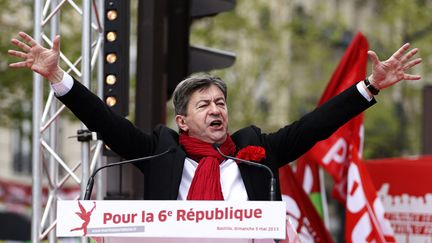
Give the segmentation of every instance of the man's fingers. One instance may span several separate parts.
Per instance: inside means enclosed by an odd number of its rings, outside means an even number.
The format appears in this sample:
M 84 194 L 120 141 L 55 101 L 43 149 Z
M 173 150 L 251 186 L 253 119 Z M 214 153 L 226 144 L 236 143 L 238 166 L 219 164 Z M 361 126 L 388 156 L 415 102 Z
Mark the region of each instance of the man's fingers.
M 415 48 L 411 50 L 402 57 L 400 61 L 403 63 L 407 61 L 411 58 L 418 52 L 418 48 Z
M 392 56 L 393 57 L 397 59 L 397 60 L 401 59 L 405 52 L 409 49 L 410 45 L 409 43 L 406 43 L 396 51 Z
M 38 44 L 37 43 L 37 42 L 30 36 L 24 32 L 19 32 L 19 36 L 22 38 L 32 47 Z
M 60 36 L 58 35 L 54 38 L 53 43 L 53 50 L 58 53 L 60 52 Z
M 28 52 L 32 49 L 29 46 L 22 42 L 14 38 L 11 41 L 11 43 L 20 48 L 26 52 Z
M 9 67 L 14 68 L 22 68 L 27 67 L 27 62 L 25 61 L 21 61 L 23 62 L 18 62 L 9 64 Z
M 421 58 L 417 58 L 415 59 L 410 61 L 403 66 L 403 69 L 404 71 L 411 68 L 412 67 L 422 62 L 422 59 Z
M 21 58 L 25 58 L 23 59 L 27 58 L 27 54 L 23 52 L 12 50 L 8 50 L 8 53 L 9 55 Z
M 373 51 L 368 51 L 368 54 L 373 64 L 376 65 L 380 63 L 378 62 L 380 62 L 378 57 L 376 53 Z
M 404 75 L 403 79 L 406 80 L 417 80 L 421 79 L 421 76 L 420 75 L 404 74 Z

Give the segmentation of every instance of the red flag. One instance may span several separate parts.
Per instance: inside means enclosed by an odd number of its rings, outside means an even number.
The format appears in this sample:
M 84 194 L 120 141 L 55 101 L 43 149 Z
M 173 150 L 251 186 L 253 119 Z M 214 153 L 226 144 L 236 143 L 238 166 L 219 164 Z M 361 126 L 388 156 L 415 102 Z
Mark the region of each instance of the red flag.
M 346 229 L 345 236 L 346 242 L 396 242 L 390 223 L 384 216 L 385 211 L 382 202 L 377 196 L 376 190 L 368 173 L 364 164 L 357 155 L 351 158 L 348 170 L 347 177 L 348 185 L 347 190 L 346 213 Z M 359 153 L 354 151 L 354 155 Z
M 318 213 L 314 207 L 307 194 L 306 194 L 297 180 L 289 165 L 287 165 L 279 169 L 279 174 L 282 197 L 287 204 L 287 216 L 291 223 L 291 224 L 296 230 L 300 242 L 333 242 Z
M 305 178 L 301 173 L 303 169 L 308 163 L 312 163 L 311 167 L 314 167 L 313 163 L 319 164 L 324 167 L 327 172 L 334 178 L 335 184 L 335 188 L 332 194 L 344 204 L 345 198 L 346 179 L 345 177 L 348 164 L 347 159 L 353 148 L 357 148 L 358 151 L 361 151 L 362 138 L 359 135 L 362 128 L 363 120 L 363 115 L 361 114 L 351 120 L 339 129 L 331 136 L 327 139 L 318 143 L 302 157 L 298 161 L 298 177 Z M 318 104 L 320 105 L 349 87 L 361 80 L 365 78 L 367 67 L 367 59 L 368 43 L 366 38 L 359 32 L 355 37 L 346 51 L 326 88 L 326 89 Z M 314 182 L 318 182 L 318 178 L 315 178 Z M 337 190 L 339 188 L 342 190 Z

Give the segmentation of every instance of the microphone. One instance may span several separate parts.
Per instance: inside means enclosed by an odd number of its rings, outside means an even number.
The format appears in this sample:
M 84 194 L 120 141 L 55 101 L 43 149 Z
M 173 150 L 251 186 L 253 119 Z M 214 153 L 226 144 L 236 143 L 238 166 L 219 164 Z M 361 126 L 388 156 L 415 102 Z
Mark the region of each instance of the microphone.
M 126 164 L 137 162 L 145 160 L 148 160 L 160 157 L 166 154 L 174 151 L 175 149 L 174 147 L 170 147 L 169 149 L 161 153 L 145 157 L 137 158 L 136 159 L 126 160 L 118 162 L 108 164 L 100 167 L 95 170 L 94 171 L 89 178 L 87 184 L 85 193 L 83 201 L 84 200 L 90 200 L 91 195 L 94 182 L 94 178 L 97 173 L 101 170 L 110 167 Z
M 216 143 L 213 143 L 212 145 L 218 153 L 222 156 L 227 159 L 231 159 L 235 161 L 237 161 L 253 166 L 261 168 L 263 168 L 269 172 L 271 178 L 270 181 L 270 191 L 269 189 L 270 197 L 270 201 L 276 201 L 276 179 L 275 179 L 273 171 L 267 166 L 262 164 L 246 160 L 230 156 L 223 154 L 220 149 L 220 145 Z

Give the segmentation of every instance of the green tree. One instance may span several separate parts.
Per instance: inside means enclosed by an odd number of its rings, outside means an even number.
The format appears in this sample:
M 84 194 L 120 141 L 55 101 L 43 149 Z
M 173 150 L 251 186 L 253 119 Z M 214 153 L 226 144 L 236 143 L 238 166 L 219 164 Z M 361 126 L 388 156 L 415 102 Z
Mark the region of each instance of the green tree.
M 2 27 L 2 35 L 0 35 L 0 74 L 1 78 L 0 83 L 0 98 L 2 101 L 0 105 L 0 125 L 16 124 L 25 119 L 30 119 L 31 111 L 31 91 L 32 87 L 31 78 L 31 73 L 20 71 L 14 72 L 10 71 L 8 65 L 13 59 L 8 56 L 7 50 L 11 48 L 10 39 L 15 35 L 17 30 L 20 29 L 24 31 L 30 32 L 32 28 L 32 14 L 31 3 L 28 1 L 3 1 L 0 5 L 2 12 L 0 19 L 0 24 Z
M 416 0 L 417 1 L 399 0 L 395 1 L 384 0 L 375 2 L 373 16 L 370 20 L 370 28 L 368 33 L 371 46 L 380 51 L 382 56 L 386 57 L 403 43 L 408 42 L 420 49 L 420 55 L 423 59 L 423 64 L 413 71 L 423 75 L 422 81 L 410 82 L 405 82 L 393 87 L 379 95 L 379 105 L 367 112 L 365 143 L 365 153 L 367 158 L 390 157 L 409 155 L 415 155 L 420 153 L 421 124 L 422 108 L 421 95 L 422 87 L 430 80 L 431 72 L 428 68 L 432 52 L 430 45 L 432 33 L 430 13 L 432 9 L 430 1 Z M 382 114 L 387 114 L 386 118 Z

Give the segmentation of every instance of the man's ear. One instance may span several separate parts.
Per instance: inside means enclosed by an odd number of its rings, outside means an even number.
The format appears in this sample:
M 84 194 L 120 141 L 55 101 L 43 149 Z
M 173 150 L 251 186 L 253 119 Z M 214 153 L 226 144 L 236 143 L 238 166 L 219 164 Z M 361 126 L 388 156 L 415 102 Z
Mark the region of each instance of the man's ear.
M 179 129 L 185 132 L 187 132 L 189 130 L 188 125 L 187 125 L 185 120 L 185 116 L 181 115 L 176 115 L 175 120 L 177 125 Z

